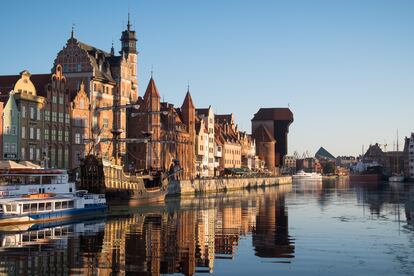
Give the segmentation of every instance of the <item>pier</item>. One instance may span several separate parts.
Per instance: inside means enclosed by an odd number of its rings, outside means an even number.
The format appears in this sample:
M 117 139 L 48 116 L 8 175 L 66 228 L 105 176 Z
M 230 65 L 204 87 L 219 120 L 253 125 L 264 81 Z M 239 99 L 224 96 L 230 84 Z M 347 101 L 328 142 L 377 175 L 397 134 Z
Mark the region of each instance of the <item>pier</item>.
M 262 187 L 268 186 L 285 185 L 291 184 L 292 180 L 291 176 L 276 176 L 272 177 L 263 177 L 257 178 L 253 177 L 243 178 L 238 177 L 220 178 L 212 178 L 188 180 L 171 180 L 169 186 L 167 195 L 188 195 L 212 193 L 234 190 L 246 189 Z

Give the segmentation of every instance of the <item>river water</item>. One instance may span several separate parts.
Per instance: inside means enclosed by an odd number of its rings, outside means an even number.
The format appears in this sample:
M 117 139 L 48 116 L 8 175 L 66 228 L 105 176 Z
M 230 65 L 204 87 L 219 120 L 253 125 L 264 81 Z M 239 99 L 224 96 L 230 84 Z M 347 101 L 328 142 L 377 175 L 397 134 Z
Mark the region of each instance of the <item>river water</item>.
M 170 198 L 165 205 L 140 207 L 112 206 L 109 217 L 57 225 L 34 225 L 28 230 L 0 233 L 0 274 L 12 275 L 158 275 L 162 274 L 193 275 L 208 273 L 217 275 L 414 275 L 414 184 L 350 184 L 346 181 L 325 182 L 305 182 L 284 186 L 198 197 Z

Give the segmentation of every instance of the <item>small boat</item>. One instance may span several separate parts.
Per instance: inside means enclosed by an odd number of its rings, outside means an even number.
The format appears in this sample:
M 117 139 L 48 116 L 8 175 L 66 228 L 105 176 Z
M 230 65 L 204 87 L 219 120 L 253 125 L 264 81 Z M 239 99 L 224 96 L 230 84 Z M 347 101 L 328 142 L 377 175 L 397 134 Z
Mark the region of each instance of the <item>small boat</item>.
M 106 199 L 104 194 L 90 194 L 84 190 L 79 190 L 74 193 L 62 194 L 54 194 L 50 193 L 44 194 L 34 194 L 15 197 L 11 197 L 0 199 L 0 225 L 4 225 L 42 222 L 71 219 L 76 217 L 95 216 L 99 214 L 105 214 L 107 209 Z
M 394 175 L 390 177 L 389 177 L 388 181 L 391 182 L 400 182 L 400 183 L 405 181 L 405 177 L 404 176 L 399 174 L 396 174 Z
M 305 171 L 301 170 L 300 171 L 292 176 L 293 179 L 296 180 L 322 180 L 322 175 L 318 173 L 313 172 L 311 173 L 303 172 Z

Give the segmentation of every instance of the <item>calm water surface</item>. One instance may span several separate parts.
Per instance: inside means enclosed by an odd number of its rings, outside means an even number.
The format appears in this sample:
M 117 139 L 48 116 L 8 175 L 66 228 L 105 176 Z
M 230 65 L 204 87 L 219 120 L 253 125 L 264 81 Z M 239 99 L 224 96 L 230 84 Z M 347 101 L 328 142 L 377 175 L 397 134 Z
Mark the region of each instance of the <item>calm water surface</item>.
M 106 218 L 61 225 L 35 225 L 29 230 L 0 233 L 0 273 L 8 275 L 154 275 L 165 274 L 190 275 L 208 273 L 219 275 L 414 275 L 414 185 L 406 184 L 350 184 L 345 181 L 296 183 L 294 185 L 230 193 L 225 195 L 169 199 L 164 206 L 149 206 L 144 208 L 120 206 L 112 206 L 110 215 Z

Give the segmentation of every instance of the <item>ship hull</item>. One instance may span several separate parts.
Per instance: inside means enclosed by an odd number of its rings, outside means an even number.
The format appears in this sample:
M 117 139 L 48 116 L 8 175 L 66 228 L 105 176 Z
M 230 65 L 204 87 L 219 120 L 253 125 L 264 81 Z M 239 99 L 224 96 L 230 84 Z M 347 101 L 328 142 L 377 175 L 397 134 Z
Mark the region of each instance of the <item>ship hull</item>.
M 106 205 L 101 206 L 97 206 L 88 208 L 83 208 L 67 210 L 62 211 L 45 213 L 37 214 L 28 214 L 20 216 L 0 216 L 0 226 L 14 225 L 18 224 L 37 223 L 42 222 L 59 221 L 73 219 L 82 217 L 82 218 L 101 215 L 105 215 L 108 209 Z
M 377 174 L 350 174 L 349 177 L 350 182 L 377 182 L 381 180 L 381 175 Z

